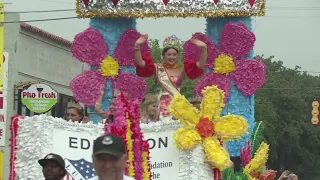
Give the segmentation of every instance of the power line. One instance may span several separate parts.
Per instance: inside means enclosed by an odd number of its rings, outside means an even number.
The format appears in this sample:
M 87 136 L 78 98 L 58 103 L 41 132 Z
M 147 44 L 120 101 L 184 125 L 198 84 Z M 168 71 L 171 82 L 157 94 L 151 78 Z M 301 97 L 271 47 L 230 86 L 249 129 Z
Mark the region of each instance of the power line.
M 56 3 L 67 4 L 76 4 L 74 2 L 70 3 L 72 2 L 66 2 L 51 0 L 40 0 L 43 1 L 52 3 Z
M 267 7 L 267 9 L 320 9 L 320 6 L 316 7 L 318 6 L 315 7 L 315 6 L 310 7 L 312 6 L 308 7 L 287 7 L 283 6 L 281 7 Z
M 40 19 L 29 20 L 17 21 L 8 21 L 3 23 L 15 23 L 32 22 L 41 22 L 52 21 L 63 20 L 72 19 L 76 19 L 79 17 L 64 17 L 60 18 L 56 18 Z M 259 18 L 303 18 L 301 19 L 306 18 L 320 18 L 320 16 L 300 16 L 302 17 L 296 16 L 263 16 Z
M 274 90 L 304 90 L 315 89 L 319 89 L 320 91 L 320 87 L 310 87 L 296 88 L 282 87 L 272 87 L 268 88 L 266 87 L 262 87 L 258 89 Z
M 40 10 L 24 11 L 9 12 L 5 12 L 6 14 L 17 13 L 40 13 L 57 12 L 63 12 L 74 11 L 77 9 L 55 9 L 51 10 Z M 267 10 L 269 9 L 286 10 L 308 10 L 312 11 L 315 10 L 320 11 L 320 7 L 268 7 Z M 47 0 L 47 2 L 57 2 L 59 1 L 49 1 Z M 64 3 L 65 2 L 58 2 L 60 3 Z M 67 3 L 65 4 L 70 4 L 68 3 Z
M 17 13 L 21 14 L 28 13 L 40 13 L 55 12 L 62 12 L 75 11 L 75 9 L 58 9 L 54 10 L 41 10 L 27 11 L 23 11 L 9 12 L 5 12 L 5 14 L 10 14 Z
M 63 20 L 72 19 L 76 19 L 79 17 L 65 17 L 63 18 L 58 18 L 42 19 L 31 20 L 17 21 L 10 21 L 4 22 L 4 24 L 9 23 L 17 23 L 32 22 L 41 22 L 52 21 Z
M 257 18 L 289 18 L 287 19 L 295 18 L 299 18 L 301 19 L 306 18 L 304 19 L 312 18 L 310 19 L 315 18 L 320 18 L 320 16 L 260 16 Z

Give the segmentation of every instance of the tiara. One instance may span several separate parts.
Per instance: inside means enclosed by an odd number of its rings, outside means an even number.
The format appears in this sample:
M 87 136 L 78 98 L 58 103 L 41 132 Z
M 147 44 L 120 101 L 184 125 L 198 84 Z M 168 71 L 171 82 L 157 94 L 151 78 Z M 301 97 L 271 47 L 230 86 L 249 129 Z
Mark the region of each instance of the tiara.
M 71 101 L 72 102 L 68 102 L 67 107 L 68 108 L 75 108 L 81 110 L 83 110 L 83 107 L 79 104 L 75 102 Z
M 180 45 L 179 39 L 174 35 L 171 36 L 166 38 L 163 42 L 164 49 L 165 48 L 166 48 L 170 47 L 178 49 Z

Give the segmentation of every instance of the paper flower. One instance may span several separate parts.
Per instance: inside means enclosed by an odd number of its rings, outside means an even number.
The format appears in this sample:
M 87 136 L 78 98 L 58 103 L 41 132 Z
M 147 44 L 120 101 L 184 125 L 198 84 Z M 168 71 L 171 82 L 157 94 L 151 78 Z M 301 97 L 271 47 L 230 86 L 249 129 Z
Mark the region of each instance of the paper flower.
M 250 162 L 251 158 L 251 144 L 250 140 L 248 140 L 246 145 L 245 147 L 240 149 L 240 153 L 241 163 L 242 166 L 245 166 Z
M 259 172 L 261 172 L 263 170 L 268 159 L 268 157 L 269 145 L 268 145 L 264 142 L 262 142 L 255 155 L 254 155 L 253 159 L 251 159 L 249 163 L 244 167 L 243 172 L 248 176 L 249 180 L 256 180 L 256 177 L 255 179 L 254 174 L 257 174 L 259 177 Z
M 121 66 L 132 65 L 134 64 L 134 41 L 140 37 L 140 34 L 134 30 L 128 30 L 123 33 L 112 56 L 108 54 L 108 47 L 101 33 L 97 30 L 93 28 L 89 28 L 75 36 L 72 46 L 72 52 L 73 56 L 83 63 L 86 63 L 92 68 L 77 76 L 71 81 L 70 85 L 74 98 L 88 106 L 94 106 L 100 94 L 100 90 L 106 86 L 106 80 L 112 80 L 113 84 L 113 88 L 122 91 L 127 92 L 130 97 L 133 98 L 141 99 L 145 93 L 147 88 L 146 83 L 143 78 L 141 78 L 131 73 L 126 73 L 121 71 Z M 146 42 L 141 48 L 142 53 L 151 51 Z
M 225 102 L 229 98 L 230 90 L 230 84 L 229 77 L 241 91 L 244 95 L 253 95 L 257 90 L 260 87 L 264 84 L 265 80 L 266 67 L 262 61 L 255 59 L 244 59 L 253 47 L 256 39 L 254 33 L 247 29 L 245 25 L 241 23 L 233 23 L 231 22 L 226 24 L 222 30 L 218 46 L 214 44 L 209 37 L 201 33 L 197 33 L 192 36 L 192 38 L 199 39 L 207 44 L 208 57 L 206 63 L 207 67 L 213 67 L 214 71 L 208 73 L 196 84 L 195 88 L 196 94 L 201 96 L 201 91 L 205 86 L 216 85 L 221 89 L 225 91 Z M 194 59 L 199 59 L 201 54 L 201 49 L 197 47 L 189 40 L 184 45 L 184 54 L 185 58 Z
M 260 173 L 259 180 L 274 180 L 276 177 L 276 172 L 278 172 L 273 170 L 269 170 L 265 172 L 261 174 Z
M 205 160 L 210 163 L 215 168 L 223 169 L 231 165 L 229 155 L 225 148 L 220 143 L 218 139 L 220 138 L 227 139 L 239 138 L 248 131 L 248 125 L 245 119 L 241 116 L 229 114 L 220 118 L 220 114 L 224 105 L 223 98 L 224 100 L 224 92 L 216 86 L 211 86 L 206 88 L 202 91 L 203 95 L 200 111 L 191 105 L 185 97 L 179 94 L 176 94 L 173 99 L 170 106 L 170 113 L 184 123 L 184 126 L 178 129 L 174 134 L 174 139 L 178 148 L 188 150 L 193 148 L 200 144 L 202 145 L 205 156 L 206 154 Z
M 145 180 L 149 180 L 151 175 L 150 171 L 149 154 L 149 146 L 147 140 L 143 140 L 143 135 L 140 126 L 140 120 L 139 103 L 138 99 L 133 102 L 127 100 L 123 93 L 122 93 L 117 96 L 116 103 L 117 105 L 114 122 L 104 125 L 108 127 L 105 128 L 107 134 L 108 133 L 117 134 L 123 138 L 126 144 L 127 156 L 127 164 L 125 172 L 130 176 L 136 179 Z

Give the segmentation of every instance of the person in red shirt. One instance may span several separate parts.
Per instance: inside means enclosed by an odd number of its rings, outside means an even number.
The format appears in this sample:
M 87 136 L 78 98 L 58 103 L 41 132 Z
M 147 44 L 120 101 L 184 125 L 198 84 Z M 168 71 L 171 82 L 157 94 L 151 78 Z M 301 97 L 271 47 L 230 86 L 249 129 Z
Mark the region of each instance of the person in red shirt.
M 143 77 L 149 77 L 155 75 L 157 83 L 161 85 L 160 110 L 160 119 L 164 117 L 170 117 L 171 115 L 168 111 L 168 107 L 171 101 L 174 94 L 179 94 L 182 80 L 187 76 L 192 80 L 197 78 L 201 76 L 204 72 L 205 65 L 207 58 L 207 45 L 203 42 L 197 39 L 191 39 L 191 41 L 195 46 L 196 50 L 201 50 L 201 54 L 198 60 L 184 58 L 184 67 L 180 67 L 178 64 L 179 56 L 178 57 L 180 43 L 179 39 L 174 35 L 165 39 L 163 43 L 164 47 L 162 52 L 163 62 L 155 64 L 150 53 L 141 53 L 140 46 L 147 41 L 147 36 L 141 36 L 135 43 L 135 60 L 136 72 L 138 76 Z

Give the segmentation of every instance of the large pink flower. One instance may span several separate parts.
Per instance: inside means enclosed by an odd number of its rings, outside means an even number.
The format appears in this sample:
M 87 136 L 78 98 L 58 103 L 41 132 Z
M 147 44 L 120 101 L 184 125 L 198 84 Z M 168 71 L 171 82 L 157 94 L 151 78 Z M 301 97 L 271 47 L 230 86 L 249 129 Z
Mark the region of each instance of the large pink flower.
M 131 73 L 126 73 L 121 71 L 121 66 L 134 65 L 134 42 L 140 37 L 140 33 L 132 29 L 125 31 L 120 38 L 112 56 L 108 55 L 108 47 L 101 33 L 97 30 L 93 28 L 89 28 L 75 36 L 72 46 L 72 55 L 80 61 L 86 63 L 91 66 L 91 70 L 88 70 L 77 76 L 71 81 L 70 86 L 71 89 L 75 98 L 86 105 L 91 106 L 95 105 L 100 93 L 100 88 L 106 88 L 106 81 L 111 80 L 113 84 L 113 88 L 122 91 L 127 92 L 130 97 L 133 98 L 141 99 L 145 93 L 147 88 L 145 80 Z M 150 52 L 150 48 L 146 42 L 141 49 L 142 52 Z
M 253 95 L 257 90 L 260 87 L 264 84 L 265 80 L 266 66 L 262 61 L 255 59 L 245 59 L 254 46 L 255 36 L 243 23 L 230 23 L 232 22 L 226 24 L 222 30 L 218 46 L 207 36 L 205 34 L 199 33 L 194 34 L 192 38 L 198 39 L 206 43 L 208 48 L 208 57 L 206 62 L 206 66 L 215 68 L 213 71 L 208 73 L 202 77 L 202 79 L 198 81 L 195 87 L 195 91 L 198 96 L 201 96 L 201 90 L 205 87 L 215 84 L 216 85 L 225 92 L 225 102 L 229 98 L 230 92 L 230 77 L 231 79 L 244 95 Z M 189 39 L 184 45 L 184 57 L 191 59 L 199 59 L 201 54 L 201 49 L 196 47 Z

